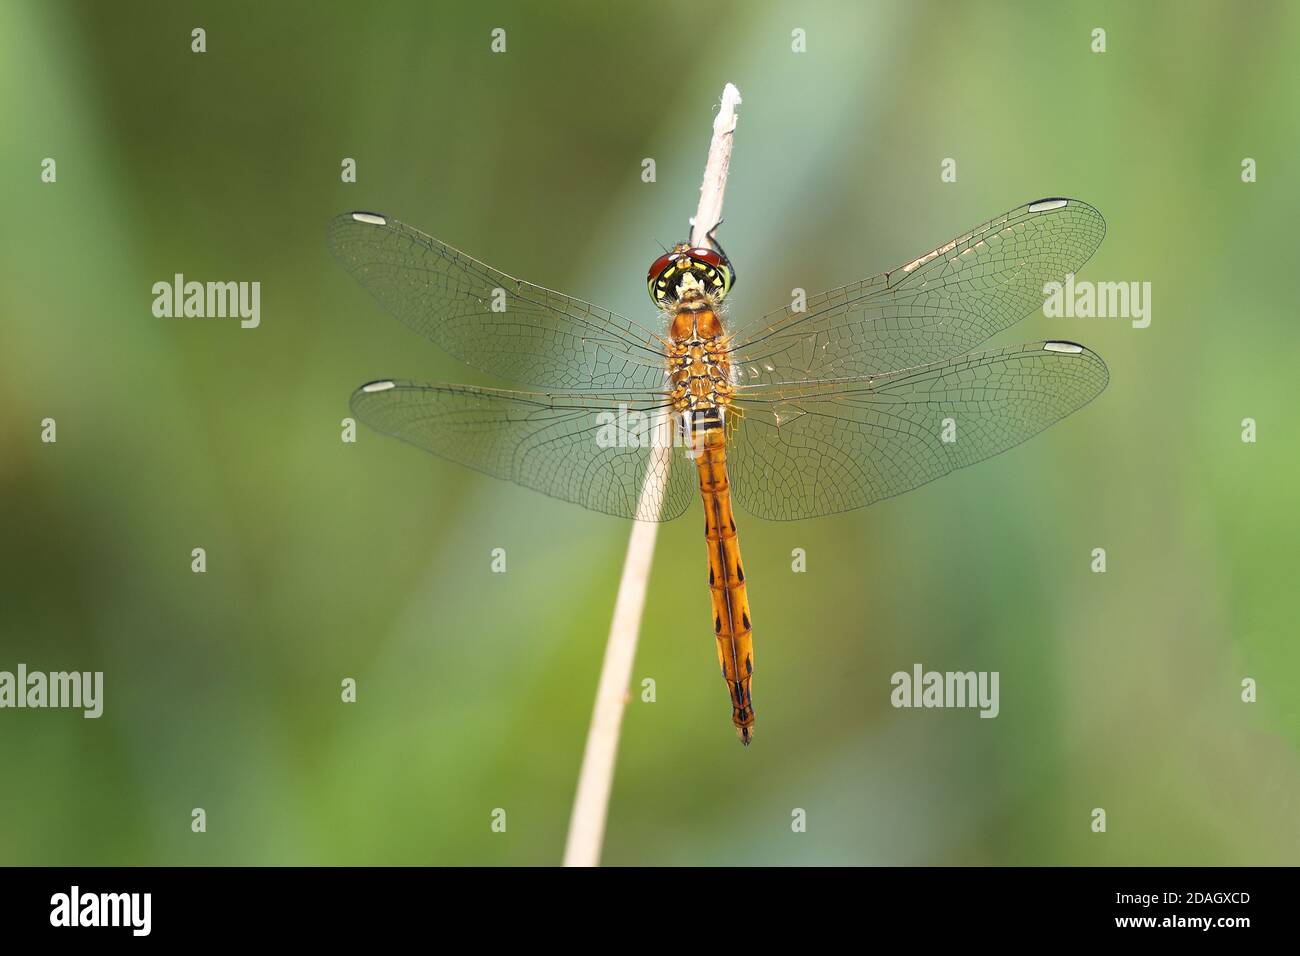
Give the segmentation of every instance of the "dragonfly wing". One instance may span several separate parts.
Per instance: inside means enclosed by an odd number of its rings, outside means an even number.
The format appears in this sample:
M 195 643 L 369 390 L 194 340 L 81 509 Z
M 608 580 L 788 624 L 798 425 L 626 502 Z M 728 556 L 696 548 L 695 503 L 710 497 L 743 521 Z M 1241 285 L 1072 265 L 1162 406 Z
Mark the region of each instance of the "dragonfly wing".
M 886 375 L 829 382 L 739 388 L 735 403 L 741 414 L 730 441 L 729 468 L 735 499 L 749 512 L 771 520 L 791 520 L 849 511 L 910 490 L 955 470 L 989 458 L 1022 442 L 1086 404 L 1103 390 L 1109 377 L 1105 364 L 1095 353 L 1071 342 L 1039 342 L 966 355 Z
M 733 336 L 733 363 L 742 382 L 754 384 L 873 375 L 919 366 L 964 353 L 1043 306 L 1045 284 L 1082 269 L 1105 235 L 1105 221 L 1095 207 L 1076 199 L 1042 199 L 1018 207 L 890 271 L 806 300 L 806 308 L 796 313 L 792 307 L 774 312 Z
M 543 394 L 449 385 L 436 386 L 385 380 L 360 387 L 351 398 L 353 415 L 372 428 L 479 471 L 603 513 L 641 520 L 665 521 L 680 515 L 698 492 L 692 469 L 671 466 L 674 449 L 670 443 L 651 444 L 657 429 L 671 429 L 669 410 L 661 393 Z M 654 484 L 655 492 L 641 500 L 647 474 L 667 469 L 666 480 Z
M 455 357 L 491 375 L 535 386 L 569 389 L 606 388 L 655 388 L 662 384 L 665 352 L 660 338 L 623 317 L 580 300 L 510 277 L 399 221 L 375 213 L 354 212 L 337 216 L 327 231 L 330 249 L 343 266 L 389 311 L 408 326 L 438 344 Z

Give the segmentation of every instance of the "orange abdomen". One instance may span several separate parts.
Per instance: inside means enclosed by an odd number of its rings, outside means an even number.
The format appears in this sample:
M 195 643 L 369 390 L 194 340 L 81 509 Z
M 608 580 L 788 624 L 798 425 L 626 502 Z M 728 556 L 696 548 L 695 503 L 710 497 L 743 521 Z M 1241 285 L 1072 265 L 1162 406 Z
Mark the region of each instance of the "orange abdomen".
M 752 738 L 755 719 L 751 691 L 753 666 L 752 629 L 743 568 L 732 508 L 726 465 L 725 432 L 721 426 L 704 430 L 696 439 L 697 464 L 705 513 L 705 534 L 708 547 L 709 583 L 713 609 L 713 627 L 722 674 L 727 684 L 733 712 L 733 720 L 742 743 L 748 745 Z

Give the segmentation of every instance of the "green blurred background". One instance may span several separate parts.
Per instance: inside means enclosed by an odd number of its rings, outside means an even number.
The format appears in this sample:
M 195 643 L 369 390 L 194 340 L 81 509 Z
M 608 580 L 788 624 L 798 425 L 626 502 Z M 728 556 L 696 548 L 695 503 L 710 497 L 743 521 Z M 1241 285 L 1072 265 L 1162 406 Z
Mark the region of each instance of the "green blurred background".
M 104 670 L 106 714 L 95 722 L 68 711 L 0 711 L 0 862 L 34 864 L 554 864 L 559 860 L 629 525 L 480 476 L 363 430 L 354 446 L 338 436 L 351 389 L 376 377 L 489 383 L 388 317 L 327 255 L 323 230 L 334 213 L 358 207 L 387 211 L 503 269 L 650 322 L 643 270 L 693 212 L 716 97 L 729 79 L 744 95 L 722 237 L 740 275 L 732 312 L 739 317 L 894 266 L 995 214 L 1041 195 L 1080 196 L 1103 210 L 1110 233 L 1083 278 L 1153 282 L 1153 322 L 1028 318 L 993 344 L 1062 336 L 1087 343 L 1109 362 L 1112 384 L 1094 404 L 1023 447 L 898 499 L 831 520 L 741 525 L 756 626 L 756 744 L 737 745 L 715 662 L 699 520 L 662 527 L 633 681 L 655 678 L 658 701 L 628 707 L 604 860 L 617 864 L 1292 864 L 1300 862 L 1300 656 L 1297 652 L 1296 177 L 1300 8 L 1295 4 L 834 4 L 168 3 L 6 3 L 0 6 L 0 270 L 1 668 Z M 889 676 L 912 666 L 1000 671 L 1002 715 L 891 709 Z M 152 317 L 152 283 L 185 277 L 262 282 L 262 325 Z M 207 548 L 208 573 L 190 573 L 191 548 Z M 359 182 L 339 182 L 342 157 L 358 160 Z M 58 420 L 58 444 L 40 443 L 42 418 Z M 509 573 L 489 572 L 493 547 L 507 549 Z M 359 703 L 339 702 L 345 676 L 359 681 Z M 1090 572 L 1092 548 L 1107 548 L 1109 573 Z M 1258 681 L 1259 703 L 1240 702 L 1241 678 Z M 206 808 L 208 833 L 190 833 L 191 808 Z M 492 28 L 507 29 L 508 53 L 489 52 Z M 1258 160 L 1259 182 L 1241 183 L 1242 157 Z M 1091 808 L 1107 809 L 1108 833 L 1090 832 Z M 1240 441 L 1242 418 L 1258 420 L 1258 444 Z M 206 28 L 208 53 L 189 52 L 193 27 Z M 40 182 L 42 158 L 57 159 L 58 183 Z M 1092 28 L 1106 28 L 1108 53 L 1090 52 Z M 958 182 L 940 182 L 942 158 L 958 160 Z M 794 547 L 807 549 L 808 573 L 790 572 Z M 791 53 L 791 29 L 807 30 L 807 53 Z M 641 182 L 642 158 L 657 159 L 658 182 Z M 490 832 L 495 807 L 507 809 L 507 833 Z M 790 831 L 794 807 L 807 810 L 807 833 Z

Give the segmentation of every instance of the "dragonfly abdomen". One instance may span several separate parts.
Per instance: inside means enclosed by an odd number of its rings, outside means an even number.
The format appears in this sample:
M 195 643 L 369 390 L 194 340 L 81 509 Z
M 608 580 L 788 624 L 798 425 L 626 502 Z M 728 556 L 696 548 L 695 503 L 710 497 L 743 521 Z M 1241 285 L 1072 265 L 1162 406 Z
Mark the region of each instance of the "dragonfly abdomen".
M 709 582 L 713 613 L 713 627 L 721 671 L 727 684 L 733 712 L 733 721 L 742 744 L 749 745 L 755 721 L 751 690 L 753 666 L 752 629 L 744 573 L 732 507 L 726 464 L 725 432 L 719 415 L 716 420 L 706 422 L 695 434 L 694 445 L 705 514 L 705 535 L 708 548 Z
M 733 391 L 723 328 L 712 297 L 688 274 L 679 287 L 685 290 L 673 313 L 669 331 L 672 343 L 667 353 L 672 407 L 682 418 L 697 465 L 704 507 L 714 634 L 721 671 L 727 684 L 737 735 L 746 746 L 751 742 L 755 722 L 751 690 L 753 665 L 752 632 L 744 575 L 732 508 L 726 461 L 726 431 L 724 419 Z

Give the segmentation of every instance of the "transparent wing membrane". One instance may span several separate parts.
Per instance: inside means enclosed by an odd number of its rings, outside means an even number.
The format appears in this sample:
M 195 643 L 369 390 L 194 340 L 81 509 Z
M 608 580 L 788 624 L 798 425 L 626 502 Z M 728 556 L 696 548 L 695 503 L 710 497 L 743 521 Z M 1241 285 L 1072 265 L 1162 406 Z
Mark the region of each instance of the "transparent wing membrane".
M 956 357 L 920 367 L 873 377 L 738 389 L 737 403 L 742 413 L 729 442 L 729 467 L 735 500 L 746 510 L 765 519 L 792 520 L 844 512 L 902 493 L 1015 446 L 1086 404 L 1103 390 L 1108 380 L 1107 367 L 1095 353 L 1073 343 L 1039 342 Z
M 334 218 L 328 230 L 329 245 L 336 258 L 383 306 L 412 329 L 429 338 L 457 358 L 489 374 L 519 383 L 546 388 L 654 388 L 663 384 L 665 347 L 659 338 L 621 316 L 585 302 L 508 276 L 401 222 L 374 213 L 347 213 Z
M 1043 199 L 1020 206 L 895 269 L 807 300 L 805 311 L 780 310 L 732 335 L 734 361 L 742 383 L 759 384 L 872 375 L 923 365 L 967 352 L 1042 306 L 1044 284 L 1079 270 L 1093 254 L 1105 235 L 1105 221 L 1094 207 L 1075 199 Z
M 595 511 L 640 520 L 667 521 L 680 515 L 699 493 L 694 467 L 682 467 L 683 449 L 653 442 L 673 425 L 662 396 L 653 392 L 593 394 L 566 393 L 548 394 L 385 381 L 365 385 L 354 393 L 350 403 L 355 416 L 370 427 L 455 462 Z M 648 469 L 669 467 L 664 493 L 640 502 Z
M 1075 199 L 1047 199 L 1025 204 L 889 272 L 809 299 L 805 312 L 779 311 L 730 337 L 736 393 L 727 417 L 729 475 L 736 503 L 760 518 L 791 520 L 845 512 L 903 492 L 1013 447 L 1084 405 L 1105 388 L 1108 371 L 1099 356 L 1071 342 L 1039 342 L 970 354 L 973 348 L 1041 306 L 1044 284 L 1081 269 L 1104 237 L 1105 222 L 1095 208 Z M 383 380 L 363 387 L 352 396 L 352 411 L 365 424 L 450 460 L 598 512 L 645 520 L 667 520 L 680 515 L 700 492 L 695 468 L 678 445 L 666 383 L 666 342 L 614 313 L 508 276 L 396 220 L 369 213 L 349 213 L 330 223 L 329 244 L 342 263 L 391 313 L 453 355 L 489 374 L 557 391 L 527 392 Z M 669 469 L 662 495 L 640 501 L 648 471 Z

